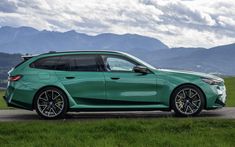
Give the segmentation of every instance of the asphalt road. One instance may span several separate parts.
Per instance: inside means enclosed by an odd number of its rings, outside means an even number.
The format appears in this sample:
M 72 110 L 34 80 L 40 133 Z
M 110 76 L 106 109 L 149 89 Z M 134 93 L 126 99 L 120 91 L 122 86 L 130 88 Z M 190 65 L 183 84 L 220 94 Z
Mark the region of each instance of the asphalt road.
M 78 112 L 74 113 L 74 112 L 68 114 L 65 119 L 68 120 L 87 120 L 89 119 L 94 120 L 99 119 L 120 118 L 159 118 L 174 117 L 174 113 L 173 112 L 153 111 L 129 111 L 131 112 L 124 111 L 126 112 Z M 15 109 L 10 109 L 12 110 L 0 110 L 0 122 L 7 121 L 24 121 L 37 120 L 41 120 L 37 115 L 35 111 L 31 111 Z M 235 107 L 227 107 L 220 109 L 216 110 L 204 111 L 197 117 L 193 117 L 196 119 L 197 118 L 214 118 L 231 119 L 235 119 Z

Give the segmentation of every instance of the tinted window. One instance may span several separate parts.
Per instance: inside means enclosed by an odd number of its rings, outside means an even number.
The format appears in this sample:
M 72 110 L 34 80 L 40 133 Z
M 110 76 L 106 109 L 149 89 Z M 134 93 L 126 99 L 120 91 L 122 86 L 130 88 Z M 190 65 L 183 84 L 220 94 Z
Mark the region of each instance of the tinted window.
M 66 57 L 62 56 L 61 56 L 59 61 L 58 62 L 57 64 L 56 62 L 55 70 L 57 70 L 70 71 L 70 67 L 71 63 L 73 60 L 72 61 L 70 56 L 64 56 Z
M 104 59 L 105 66 L 108 71 L 131 71 L 134 69 L 132 68 L 136 66 L 136 63 L 133 63 L 133 62 L 123 58 L 114 56 L 103 56 L 103 61 Z
M 57 70 L 61 70 L 78 71 L 98 71 L 98 68 L 96 60 L 96 56 L 94 55 L 75 55 L 71 56 L 65 56 L 61 57 L 60 63 L 59 66 L 56 67 Z
M 31 64 L 30 67 L 42 69 L 47 69 L 51 70 L 55 69 L 56 66 L 60 58 L 58 57 L 46 57 L 48 58 L 43 58 L 36 61 Z
M 59 70 L 66 71 L 98 71 L 98 66 L 96 60 L 96 55 L 65 55 L 67 56 L 63 56 L 44 58 L 39 60 L 33 63 L 31 67 L 43 69 Z
M 77 56 L 79 57 L 75 60 L 75 64 L 76 66 L 72 68 L 72 70 L 79 71 L 98 71 L 97 60 L 96 56 L 97 57 L 98 56 L 92 55 L 88 55 L 84 56 L 84 55 L 82 56 Z

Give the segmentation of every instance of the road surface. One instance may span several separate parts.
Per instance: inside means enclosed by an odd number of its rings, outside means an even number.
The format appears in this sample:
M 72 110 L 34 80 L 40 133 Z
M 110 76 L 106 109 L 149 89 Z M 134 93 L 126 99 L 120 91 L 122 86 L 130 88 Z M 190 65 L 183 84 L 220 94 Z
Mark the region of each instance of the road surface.
M 134 111 L 128 112 L 130 111 L 127 111 L 123 112 L 78 112 L 74 113 L 74 112 L 68 114 L 65 118 L 67 120 L 83 120 L 94 119 L 92 120 L 98 119 L 119 118 L 159 118 L 174 117 L 174 113 L 173 112 L 153 111 Z M 13 109 L 9 110 L 0 110 L 0 122 L 3 121 L 23 121 L 36 120 L 40 120 L 35 111 L 31 111 L 16 109 Z M 231 119 L 235 119 L 235 107 L 227 107 L 220 109 L 216 110 L 204 111 L 197 117 L 194 118 L 218 118 Z

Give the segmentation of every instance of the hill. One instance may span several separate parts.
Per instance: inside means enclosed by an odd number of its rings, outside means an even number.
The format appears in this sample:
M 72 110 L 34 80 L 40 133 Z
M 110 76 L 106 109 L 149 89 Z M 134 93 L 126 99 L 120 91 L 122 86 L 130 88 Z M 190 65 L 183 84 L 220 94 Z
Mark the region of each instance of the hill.
M 234 67 L 235 61 L 235 44 L 230 44 L 228 45 L 220 46 L 208 49 L 190 49 L 186 48 L 182 49 L 171 49 L 170 53 L 174 55 L 170 56 L 164 50 L 163 52 L 166 56 L 166 58 L 162 58 L 162 54 L 159 61 L 157 56 L 154 61 L 150 61 L 161 67 L 166 68 L 171 68 L 184 69 L 198 71 L 209 73 L 213 73 L 227 75 L 235 75 L 235 65 Z M 176 52 L 178 53 L 173 53 Z
M 49 31 L 43 30 L 44 31 L 39 31 L 33 28 L 27 27 L 21 27 L 17 28 L 9 27 L 0 27 L 0 44 L 1 52 L 12 53 L 33 53 L 31 54 L 47 52 L 54 50 L 54 51 L 77 50 L 86 50 L 90 49 L 94 50 L 110 50 L 108 49 L 116 50 L 120 50 L 128 52 L 134 52 L 149 51 L 153 51 L 161 49 L 168 49 L 168 46 L 164 44 L 159 40 L 149 37 L 139 35 L 135 34 L 125 34 L 121 35 L 108 33 L 92 36 L 80 33 L 74 32 L 76 31 L 60 32 Z
M 227 75 L 235 75 L 235 65 L 234 67 L 235 59 L 235 44 L 232 44 L 214 47 L 209 49 L 203 48 L 187 48 L 183 47 L 179 48 L 170 48 L 159 40 L 154 38 L 133 34 L 125 34 L 121 35 L 108 33 L 101 34 L 93 36 L 73 31 L 61 32 L 47 31 L 45 30 L 41 31 L 28 27 L 21 27 L 17 28 L 9 27 L 0 27 L 0 52 L 9 53 L 13 55 L 5 54 L 0 54 L 0 68 L 9 68 L 19 61 L 20 55 L 15 53 L 20 53 L 22 54 L 29 53 L 33 54 L 38 53 L 43 53 L 54 50 L 55 51 L 82 50 L 115 50 L 127 52 L 140 58 L 159 68 L 167 68 L 191 70 L 209 73 L 213 73 Z

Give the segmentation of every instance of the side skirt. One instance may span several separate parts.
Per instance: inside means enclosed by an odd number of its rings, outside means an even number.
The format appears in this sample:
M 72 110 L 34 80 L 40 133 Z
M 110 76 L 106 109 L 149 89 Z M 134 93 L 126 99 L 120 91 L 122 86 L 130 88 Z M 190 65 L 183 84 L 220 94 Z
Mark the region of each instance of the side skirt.
M 171 111 L 171 109 L 169 108 L 71 108 L 70 107 L 69 112 L 91 112 L 95 111 L 93 112 L 98 111 L 98 112 L 105 111 L 157 111 L 155 110 L 164 111 Z

